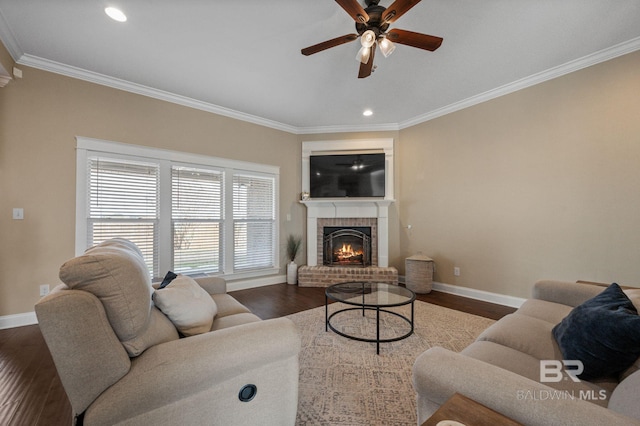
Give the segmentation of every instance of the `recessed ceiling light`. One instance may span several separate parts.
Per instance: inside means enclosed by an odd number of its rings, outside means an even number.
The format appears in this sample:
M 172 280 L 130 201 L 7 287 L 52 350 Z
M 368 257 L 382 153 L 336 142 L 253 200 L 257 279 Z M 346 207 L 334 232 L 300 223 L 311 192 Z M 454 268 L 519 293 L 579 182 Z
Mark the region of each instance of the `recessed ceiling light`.
M 363 110 L 363 115 L 368 117 L 369 116 L 373 115 L 373 111 L 369 109 L 368 109 L 364 111 Z
M 111 18 L 116 21 L 121 22 L 125 22 L 127 19 L 126 15 L 120 10 L 114 7 L 108 7 L 106 8 L 105 9 L 105 13 Z

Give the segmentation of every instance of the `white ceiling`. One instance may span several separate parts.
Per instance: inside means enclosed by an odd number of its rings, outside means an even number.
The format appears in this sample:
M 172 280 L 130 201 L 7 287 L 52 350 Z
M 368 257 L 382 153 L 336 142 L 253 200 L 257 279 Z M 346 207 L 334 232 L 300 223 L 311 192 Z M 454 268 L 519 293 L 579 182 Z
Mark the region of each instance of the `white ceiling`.
M 397 130 L 629 52 L 640 49 L 640 0 L 424 0 L 390 26 L 443 37 L 443 44 L 435 53 L 400 45 L 388 59 L 376 54 L 377 70 L 367 79 L 357 79 L 359 41 L 348 43 L 305 58 L 299 49 L 355 31 L 352 18 L 334 1 L 327 0 L 0 0 L 0 37 L 17 62 L 296 133 L 363 130 Z M 119 6 L 128 16 L 127 23 L 114 22 L 103 13 L 104 6 Z M 366 107 L 375 111 L 372 117 L 361 116 Z M 393 0 L 380 0 L 380 5 L 387 7 Z

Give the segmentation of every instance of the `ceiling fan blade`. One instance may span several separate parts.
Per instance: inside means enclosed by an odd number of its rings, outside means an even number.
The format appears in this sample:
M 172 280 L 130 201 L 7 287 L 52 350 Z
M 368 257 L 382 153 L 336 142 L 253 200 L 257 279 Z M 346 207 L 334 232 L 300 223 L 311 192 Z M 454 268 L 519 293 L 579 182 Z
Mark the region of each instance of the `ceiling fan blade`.
M 365 23 L 369 21 L 369 16 L 360 4 L 355 0 L 335 0 L 356 22 Z
M 361 63 L 359 69 L 358 78 L 365 78 L 371 75 L 373 69 L 374 57 L 376 49 L 376 45 L 374 43 L 374 45 L 370 47 L 371 51 L 369 59 L 367 63 L 365 64 Z
M 303 55 L 308 56 L 330 48 L 349 42 L 356 40 L 359 36 L 355 34 L 349 34 L 326 41 L 317 44 L 300 50 Z
M 442 38 L 400 29 L 393 29 L 387 33 L 387 37 L 393 42 L 431 51 L 434 51 L 439 48 L 443 40 Z
M 409 10 L 414 6 L 422 0 L 397 0 L 387 8 L 383 14 L 382 19 L 382 23 L 391 23 L 395 21 Z

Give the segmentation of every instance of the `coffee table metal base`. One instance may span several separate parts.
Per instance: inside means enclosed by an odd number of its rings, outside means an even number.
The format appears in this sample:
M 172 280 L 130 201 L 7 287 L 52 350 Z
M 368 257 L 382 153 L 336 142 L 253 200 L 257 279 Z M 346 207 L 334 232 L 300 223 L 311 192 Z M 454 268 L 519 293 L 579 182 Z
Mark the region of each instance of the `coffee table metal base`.
M 325 332 L 330 329 L 339 335 L 353 340 L 376 343 L 376 354 L 380 353 L 380 343 L 392 342 L 404 339 L 414 333 L 414 303 L 416 296 L 414 292 L 409 289 L 384 283 L 358 282 L 347 282 L 330 285 L 325 291 Z M 342 313 L 361 309 L 363 318 L 367 310 L 376 312 L 376 335 L 375 339 L 353 335 L 340 331 L 331 324 L 331 320 L 337 315 Z M 410 327 L 408 332 L 396 337 L 380 339 L 380 319 L 381 313 L 393 315 L 405 321 Z M 399 313 L 387 309 L 407 305 L 411 305 L 411 315 L 410 319 Z M 339 309 L 329 315 L 329 300 L 353 306 L 349 308 Z
M 376 353 L 379 354 L 380 350 L 380 343 L 385 343 L 398 341 L 409 337 L 414 331 L 414 303 L 411 301 L 411 317 L 410 319 L 396 312 L 390 311 L 385 309 L 369 307 L 359 307 L 340 309 L 330 315 L 328 313 L 328 303 L 325 304 L 325 308 L 326 326 L 325 331 L 331 330 L 339 335 L 353 340 L 376 343 Z M 365 316 L 365 310 L 376 311 L 376 339 L 365 338 L 348 334 L 337 330 L 331 323 L 331 319 L 338 314 L 355 310 L 362 310 L 362 315 Z M 400 318 L 409 324 L 410 330 L 405 334 L 397 337 L 381 339 L 380 336 L 380 313 L 382 312 L 394 315 Z

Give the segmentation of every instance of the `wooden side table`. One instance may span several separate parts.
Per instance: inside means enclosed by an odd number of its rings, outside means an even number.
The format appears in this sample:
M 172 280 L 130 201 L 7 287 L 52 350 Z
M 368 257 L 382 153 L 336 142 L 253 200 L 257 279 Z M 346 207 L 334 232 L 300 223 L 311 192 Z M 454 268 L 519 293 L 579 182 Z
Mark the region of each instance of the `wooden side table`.
M 422 426 L 435 426 L 439 422 L 445 420 L 454 420 L 468 426 L 522 426 L 521 424 L 483 405 L 460 394 L 456 393 L 447 400 L 433 415 L 422 424 Z

